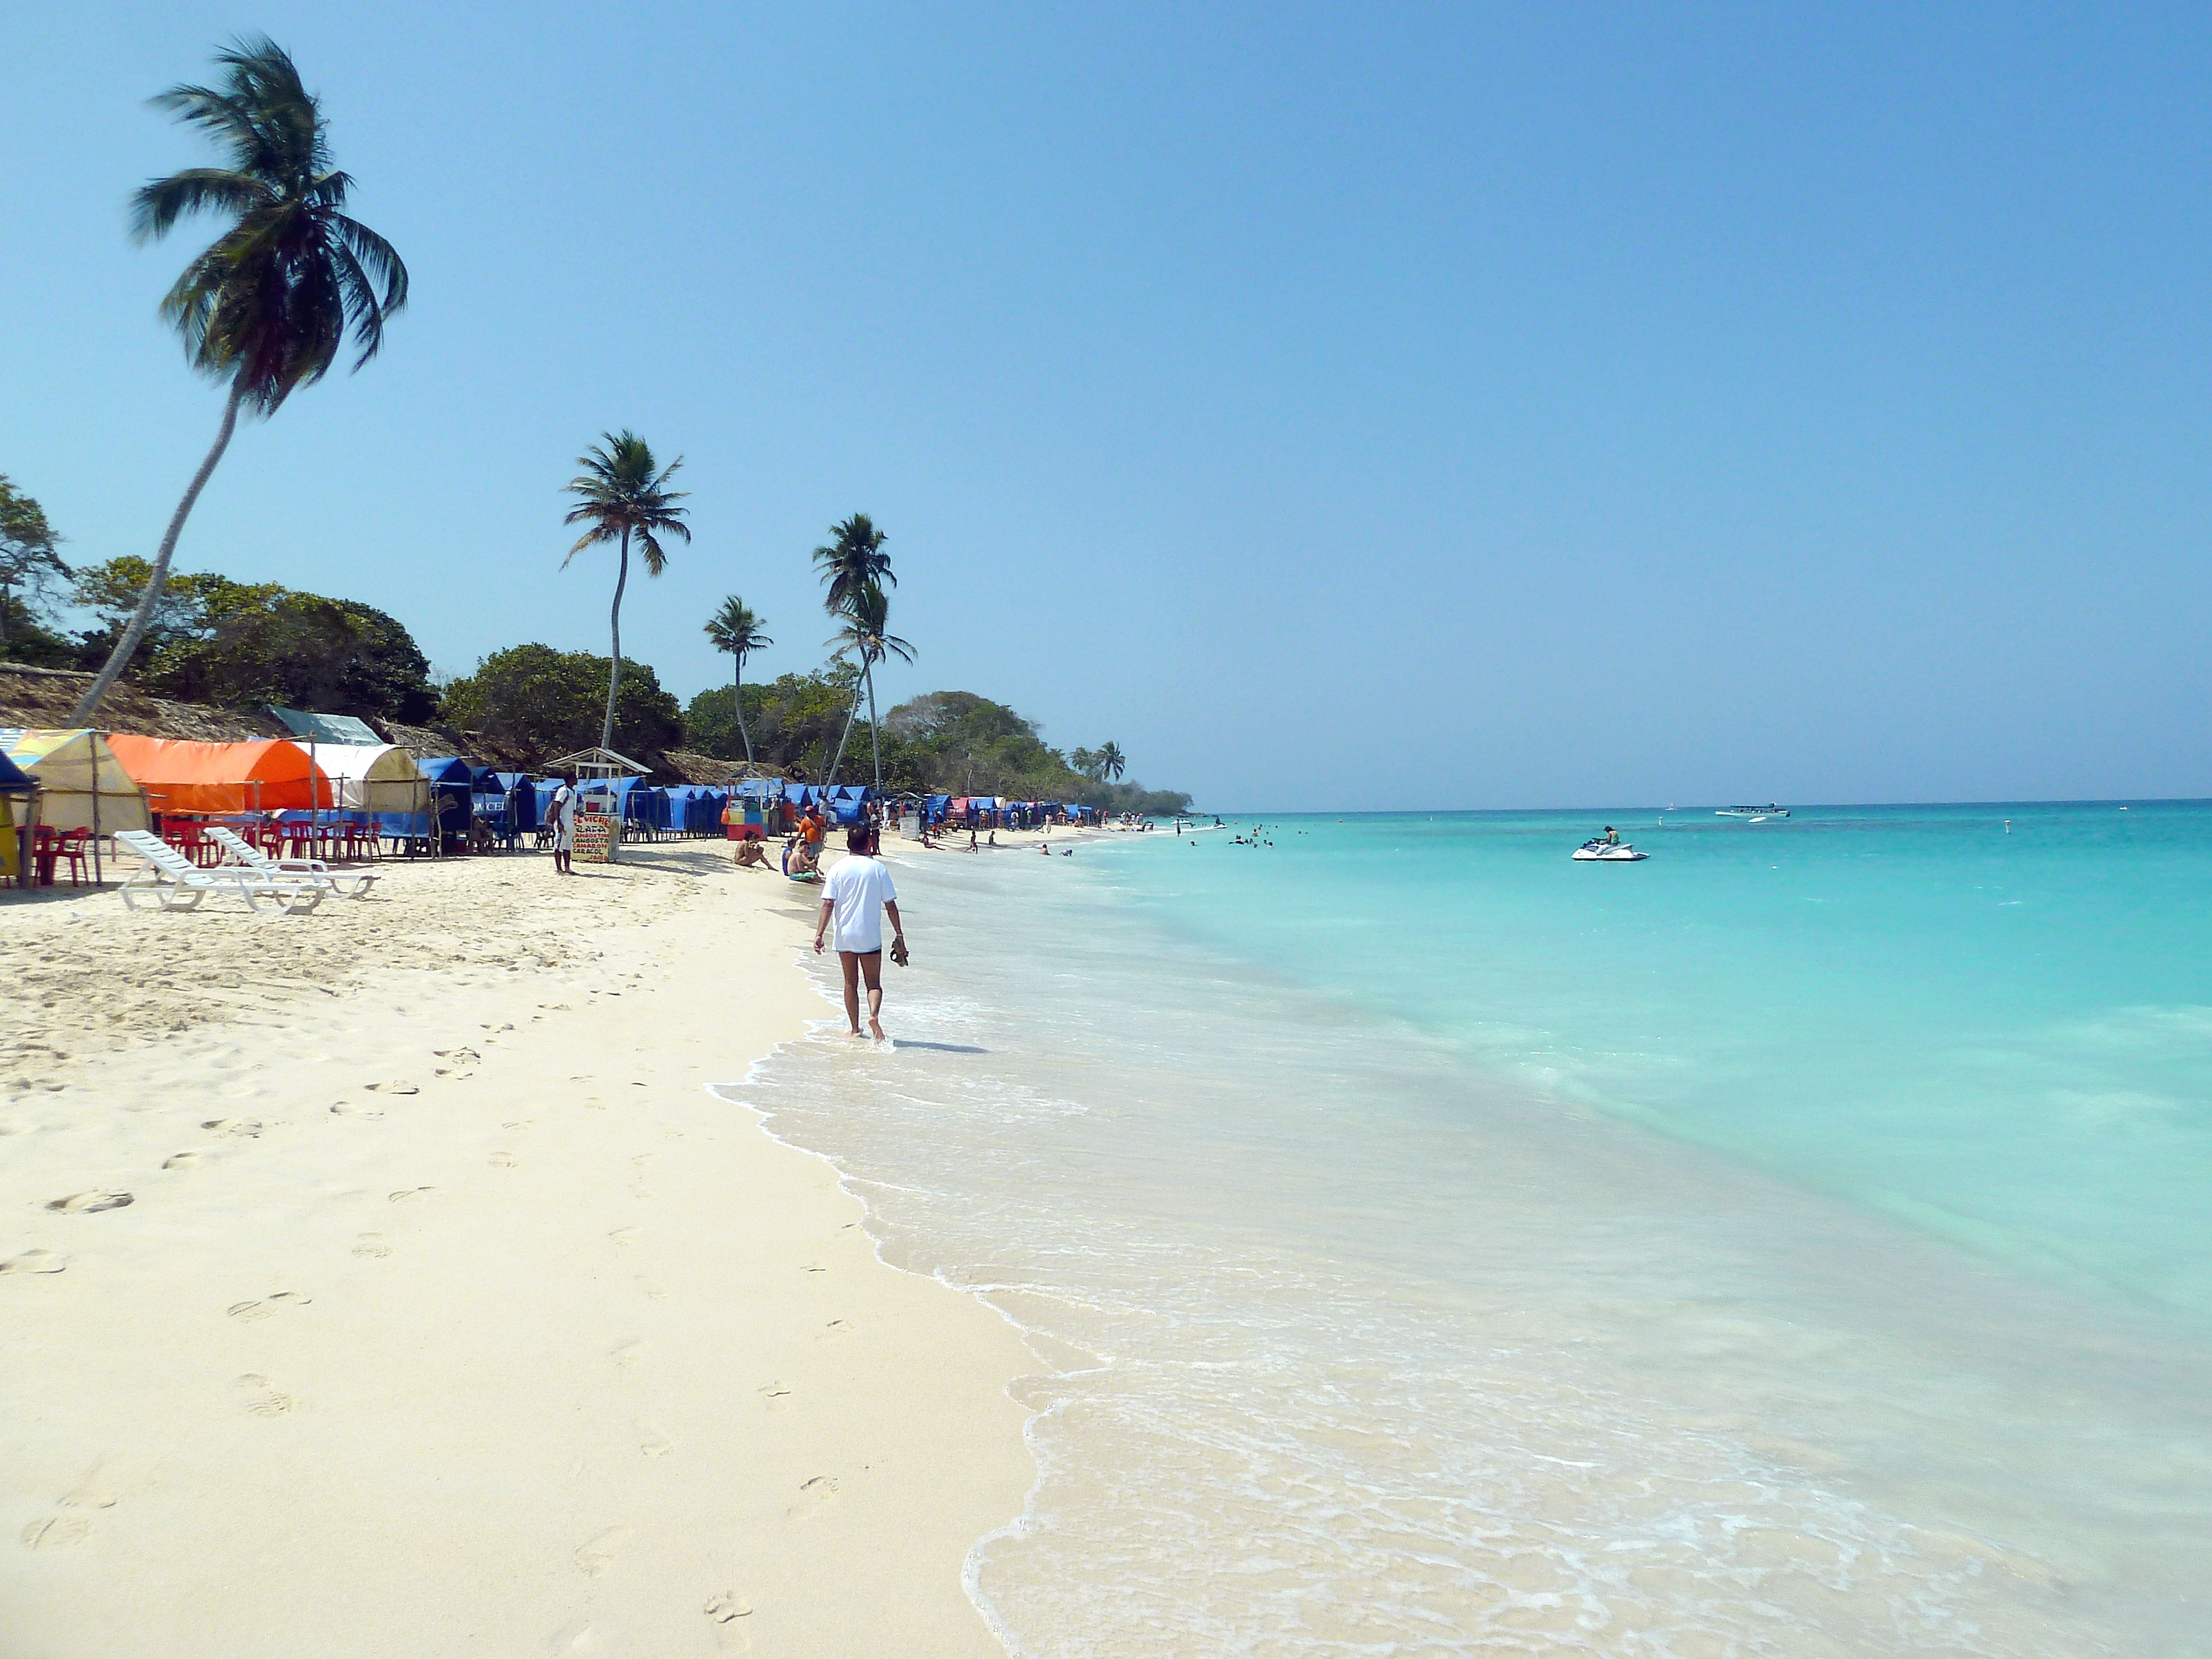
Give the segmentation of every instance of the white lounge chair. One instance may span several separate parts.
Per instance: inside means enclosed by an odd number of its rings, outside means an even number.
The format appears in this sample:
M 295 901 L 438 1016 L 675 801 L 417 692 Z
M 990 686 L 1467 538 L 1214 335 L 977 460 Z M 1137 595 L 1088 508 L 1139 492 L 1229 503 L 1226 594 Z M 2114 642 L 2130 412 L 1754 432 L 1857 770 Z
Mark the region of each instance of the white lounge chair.
M 375 872 L 343 877 L 331 873 L 325 862 L 319 860 L 274 860 L 225 826 L 210 826 L 209 836 L 234 856 L 240 866 L 271 878 L 284 877 L 304 879 L 337 896 L 352 898 L 362 897 L 379 878 Z
M 124 884 L 121 892 L 127 908 L 139 908 L 134 893 L 150 894 L 163 909 L 192 909 L 210 892 L 238 897 L 258 913 L 264 899 L 276 900 L 286 915 L 304 915 L 314 909 L 327 890 L 307 878 L 285 874 L 276 876 L 236 866 L 202 870 L 148 830 L 118 831 L 114 840 L 143 860 L 140 869 Z

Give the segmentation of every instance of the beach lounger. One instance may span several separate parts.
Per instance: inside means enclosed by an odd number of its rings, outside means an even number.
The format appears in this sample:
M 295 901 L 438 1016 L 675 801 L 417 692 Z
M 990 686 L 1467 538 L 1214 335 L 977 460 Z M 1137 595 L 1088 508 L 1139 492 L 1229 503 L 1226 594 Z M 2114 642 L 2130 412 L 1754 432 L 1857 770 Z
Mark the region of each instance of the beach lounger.
M 236 859 L 240 866 L 266 876 L 306 881 L 340 896 L 356 898 L 362 897 L 379 878 L 375 872 L 344 877 L 333 874 L 321 860 L 274 860 L 225 826 L 210 826 L 209 836 Z
M 236 896 L 258 913 L 264 899 L 275 900 L 287 915 L 304 915 L 313 910 L 328 890 L 305 877 L 283 874 L 274 876 L 235 866 L 205 869 L 195 866 L 149 830 L 118 831 L 115 841 L 143 860 L 140 868 L 120 890 L 127 908 L 139 908 L 135 894 L 150 894 L 164 909 L 192 909 L 210 893 Z

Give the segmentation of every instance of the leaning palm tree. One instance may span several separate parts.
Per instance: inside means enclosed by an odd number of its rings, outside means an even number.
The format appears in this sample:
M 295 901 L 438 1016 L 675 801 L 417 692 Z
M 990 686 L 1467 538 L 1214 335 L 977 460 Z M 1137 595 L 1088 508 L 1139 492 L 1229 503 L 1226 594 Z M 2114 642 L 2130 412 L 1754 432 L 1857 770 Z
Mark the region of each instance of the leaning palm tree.
M 1109 740 L 1096 751 L 1094 757 L 1101 778 L 1117 781 L 1121 777 L 1126 768 L 1126 759 L 1117 743 Z
M 835 655 L 857 654 L 861 672 L 846 726 L 823 784 L 825 788 L 834 778 L 859 707 L 864 686 L 871 714 L 875 787 L 880 794 L 882 785 L 878 720 L 872 683 L 872 665 L 892 654 L 911 663 L 915 656 L 911 643 L 887 633 L 888 599 L 880 586 L 872 582 L 850 591 L 844 611 L 846 626 L 828 642 L 837 647 Z
M 881 550 L 887 536 L 876 529 L 866 514 L 857 514 L 830 526 L 831 542 L 815 550 L 812 557 L 827 586 L 824 607 L 834 616 L 844 616 L 853 594 L 867 586 L 897 586 L 889 556 Z
M 611 672 L 600 747 L 611 750 L 621 672 L 619 617 L 633 542 L 639 547 L 648 575 L 657 577 L 665 568 L 666 557 L 659 538 L 665 535 L 690 540 L 685 509 L 675 505 L 686 493 L 668 490 L 667 479 L 682 465 L 682 457 L 659 471 L 649 447 L 627 428 L 618 434 L 603 434 L 603 441 L 578 459 L 583 471 L 566 488 L 580 499 L 563 521 L 589 526 L 570 550 L 562 568 L 588 546 L 613 541 L 619 544 L 618 574 L 611 615 Z
M 386 319 L 405 304 L 409 276 L 400 258 L 384 239 L 342 211 L 354 180 L 332 167 L 319 102 L 304 89 L 290 56 L 265 36 L 236 41 L 215 60 L 225 71 L 220 88 L 178 85 L 152 101 L 210 136 L 225 153 L 225 167 L 189 168 L 143 186 L 132 198 L 134 234 L 142 241 L 164 237 L 183 216 L 206 210 L 232 220 L 228 228 L 188 265 L 161 302 L 161 314 L 180 331 L 192 367 L 229 386 L 217 434 L 168 523 L 143 593 L 103 667 L 72 712 L 73 722 L 87 723 L 138 648 L 157 606 L 184 523 L 231 440 L 240 410 L 270 417 L 293 391 L 325 375 L 349 332 L 357 349 L 356 370 L 380 349 Z
M 727 597 L 718 611 L 703 627 L 716 648 L 733 655 L 733 701 L 748 766 L 753 763 L 753 757 L 742 708 L 741 678 L 743 662 L 750 653 L 774 643 L 773 639 L 764 634 L 763 620 L 736 595 Z

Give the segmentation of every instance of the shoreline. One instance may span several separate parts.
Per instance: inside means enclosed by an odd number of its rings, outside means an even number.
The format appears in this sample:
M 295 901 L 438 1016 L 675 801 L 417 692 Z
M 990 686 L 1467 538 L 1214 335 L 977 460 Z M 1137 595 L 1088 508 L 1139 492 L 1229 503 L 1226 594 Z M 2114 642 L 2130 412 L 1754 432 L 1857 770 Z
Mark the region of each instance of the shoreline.
M 963 1586 L 970 1549 L 1025 1510 L 1035 1475 L 1012 1385 L 1042 1368 L 1012 1326 L 974 1296 L 884 1261 L 836 1167 L 714 1091 L 811 1033 L 817 983 L 802 967 L 814 895 L 731 866 L 722 842 L 633 845 L 620 865 L 561 881 L 544 859 L 508 855 L 395 869 L 362 904 L 331 900 L 313 918 L 125 911 L 112 891 L 22 909 L 9 922 L 40 965 L 0 993 L 0 1253 L 8 1439 L 4 1595 L 16 1637 L 54 1655 L 137 1649 L 156 1629 L 183 1656 L 547 1646 L 558 1652 L 866 1651 L 995 1655 L 1005 1650 Z

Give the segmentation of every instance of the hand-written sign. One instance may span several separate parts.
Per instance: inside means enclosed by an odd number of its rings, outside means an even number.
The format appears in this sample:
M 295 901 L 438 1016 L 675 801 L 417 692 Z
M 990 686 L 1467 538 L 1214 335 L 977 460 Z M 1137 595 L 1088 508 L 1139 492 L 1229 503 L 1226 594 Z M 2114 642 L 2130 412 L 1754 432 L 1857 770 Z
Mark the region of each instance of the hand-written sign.
M 574 821 L 573 860 L 592 863 L 606 863 L 615 860 L 618 824 L 611 816 L 593 813 L 579 813 Z

